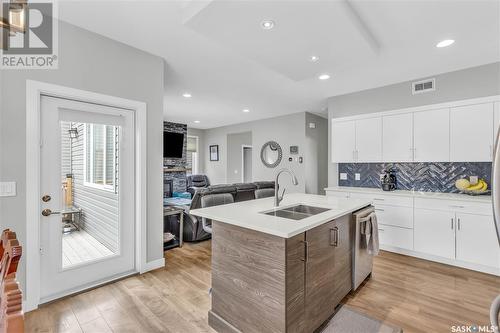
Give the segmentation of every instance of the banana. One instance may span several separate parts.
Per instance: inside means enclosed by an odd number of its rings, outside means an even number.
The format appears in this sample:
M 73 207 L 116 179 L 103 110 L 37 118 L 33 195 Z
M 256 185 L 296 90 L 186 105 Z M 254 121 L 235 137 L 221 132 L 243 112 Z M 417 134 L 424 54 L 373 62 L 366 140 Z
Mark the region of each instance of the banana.
M 469 186 L 467 189 L 469 191 L 477 191 L 482 189 L 483 187 L 483 185 L 482 180 L 479 180 L 477 184 Z
M 488 185 L 483 179 L 479 180 L 482 182 L 483 186 L 481 190 L 481 192 L 483 192 L 487 190 L 488 189 Z

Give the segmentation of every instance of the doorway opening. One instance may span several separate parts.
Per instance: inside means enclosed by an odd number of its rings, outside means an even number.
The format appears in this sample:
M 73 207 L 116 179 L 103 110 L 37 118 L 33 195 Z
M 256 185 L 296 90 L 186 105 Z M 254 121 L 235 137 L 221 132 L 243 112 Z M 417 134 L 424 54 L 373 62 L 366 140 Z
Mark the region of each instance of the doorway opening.
M 253 147 L 249 145 L 242 145 L 242 183 L 248 183 L 252 182 L 253 177 L 252 174 L 252 161 Z

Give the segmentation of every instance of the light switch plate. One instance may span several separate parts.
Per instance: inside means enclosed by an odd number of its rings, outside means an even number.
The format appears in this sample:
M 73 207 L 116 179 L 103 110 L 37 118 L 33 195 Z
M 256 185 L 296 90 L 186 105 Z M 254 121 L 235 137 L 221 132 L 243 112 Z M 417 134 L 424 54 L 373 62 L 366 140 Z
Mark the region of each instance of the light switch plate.
M 347 173 L 340 173 L 340 180 L 347 180 Z
M 360 179 L 360 173 L 355 173 L 355 180 L 359 181 Z
M 16 182 L 0 182 L 0 197 L 9 197 L 16 196 Z

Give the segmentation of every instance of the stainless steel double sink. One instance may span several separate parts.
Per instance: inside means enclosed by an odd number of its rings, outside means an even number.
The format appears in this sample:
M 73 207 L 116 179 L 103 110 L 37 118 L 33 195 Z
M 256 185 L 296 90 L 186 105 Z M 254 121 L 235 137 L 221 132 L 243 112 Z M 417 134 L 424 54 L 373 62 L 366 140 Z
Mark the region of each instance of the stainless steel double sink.
M 299 220 L 319 214 L 330 210 L 331 209 L 311 206 L 300 204 L 294 206 L 286 207 L 280 209 L 276 208 L 270 211 L 261 212 L 264 214 L 279 217 L 295 220 Z

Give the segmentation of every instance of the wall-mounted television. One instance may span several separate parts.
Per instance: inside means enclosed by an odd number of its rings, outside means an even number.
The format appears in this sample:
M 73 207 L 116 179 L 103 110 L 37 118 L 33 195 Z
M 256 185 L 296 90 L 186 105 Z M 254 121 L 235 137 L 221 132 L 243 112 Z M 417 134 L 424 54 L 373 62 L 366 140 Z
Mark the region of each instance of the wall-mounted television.
M 168 132 L 165 130 L 163 138 L 163 156 L 166 158 L 183 158 L 184 134 L 182 133 Z

